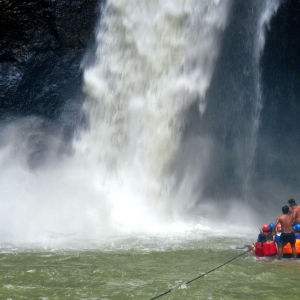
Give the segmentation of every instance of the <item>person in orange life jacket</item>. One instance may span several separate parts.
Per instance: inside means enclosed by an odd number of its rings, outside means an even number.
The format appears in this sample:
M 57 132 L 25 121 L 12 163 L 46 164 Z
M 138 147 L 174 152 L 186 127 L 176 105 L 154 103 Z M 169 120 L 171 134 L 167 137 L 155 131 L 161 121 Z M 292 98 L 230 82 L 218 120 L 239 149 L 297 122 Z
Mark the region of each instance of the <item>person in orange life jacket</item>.
M 280 236 L 280 241 L 278 249 L 278 257 L 279 261 L 282 257 L 282 255 L 283 247 L 288 243 L 290 243 L 292 249 L 293 257 L 297 259 L 297 254 L 295 246 L 295 240 L 296 242 L 295 235 L 293 230 L 293 226 L 292 224 L 293 220 L 292 216 L 289 215 L 289 207 L 287 206 L 283 206 L 282 209 L 283 214 L 277 218 L 275 222 L 275 226 L 273 230 L 275 231 L 276 226 L 280 223 L 282 232 Z
M 274 239 L 272 231 L 269 231 L 266 236 L 266 240 L 265 243 L 270 244 L 274 242 Z
M 262 247 L 263 242 L 267 241 L 267 236 L 270 231 L 270 228 L 268 224 L 264 224 L 260 229 L 260 232 L 257 239 L 257 243 L 258 241 L 261 245 Z M 253 251 L 255 252 L 256 251 L 256 247 L 255 244 L 252 243 L 250 246 L 252 250 Z
M 257 239 L 257 243 L 258 241 L 262 247 L 263 243 L 267 241 L 268 239 L 267 237 L 270 232 L 270 226 L 268 224 L 264 224 L 260 229 L 260 232 Z M 254 252 L 256 251 L 256 246 L 253 244 L 251 244 L 251 247 Z M 270 237 L 269 238 L 270 240 Z
M 275 233 L 273 231 L 274 227 L 274 223 L 270 223 L 269 225 L 270 229 L 271 234 L 272 232 L 273 240 L 274 240 Z
M 265 229 L 264 233 L 259 235 L 258 240 L 255 245 L 253 244 L 250 245 L 251 249 L 255 252 L 256 256 L 260 257 L 265 256 L 272 256 L 277 254 L 277 249 L 275 241 L 273 239 L 273 235 L 271 231 L 266 231 L 267 227 L 266 226 L 262 229 Z
M 264 242 L 268 241 L 268 243 L 272 242 L 273 241 L 273 237 L 271 228 L 270 227 L 274 228 L 274 224 L 272 223 L 268 224 L 264 224 L 260 229 L 260 232 L 257 239 L 257 242 L 259 242 L 261 246 L 262 246 Z M 256 252 L 256 246 L 253 244 L 251 244 L 250 246 L 254 252 L 255 250 Z
M 267 235 L 267 240 L 262 244 L 266 244 L 267 245 L 263 245 L 264 253 L 265 256 L 272 256 L 277 254 L 278 253 L 278 249 L 276 243 L 275 243 L 272 231 L 270 231 Z
M 267 236 L 270 231 L 270 226 L 268 224 L 264 224 L 260 230 L 260 232 L 257 239 L 257 242 L 261 242 L 261 243 L 266 241 L 267 240 Z

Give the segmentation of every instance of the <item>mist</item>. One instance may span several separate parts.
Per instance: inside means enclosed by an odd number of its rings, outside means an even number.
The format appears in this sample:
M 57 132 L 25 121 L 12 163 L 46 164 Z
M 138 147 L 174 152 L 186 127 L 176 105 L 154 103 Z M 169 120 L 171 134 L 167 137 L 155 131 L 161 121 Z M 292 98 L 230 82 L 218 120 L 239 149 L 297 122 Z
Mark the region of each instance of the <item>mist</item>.
M 86 97 L 80 114 L 76 113 L 72 119 L 73 104 L 68 103 L 61 118 L 76 124 L 76 132 L 66 139 L 59 127 L 45 128 L 43 117 L 30 117 L 2 124 L 0 152 L 1 171 L 1 240 L 9 242 L 33 242 L 48 243 L 52 241 L 103 240 L 118 236 L 161 235 L 215 232 L 215 224 L 224 224 L 234 232 L 243 224 L 252 230 L 264 223 L 273 222 L 288 198 L 297 198 L 298 142 L 296 112 L 292 114 L 295 124 L 291 125 L 280 108 L 285 106 L 282 99 L 288 97 L 291 109 L 298 106 L 296 88 L 289 89 L 294 77 L 290 75 L 290 81 L 277 79 L 277 88 L 273 90 L 274 80 L 281 74 L 290 74 L 293 64 L 284 69 L 289 51 L 284 52 L 286 61 L 276 60 L 271 49 L 276 45 L 280 48 L 278 32 L 281 24 L 288 21 L 283 18 L 288 8 L 277 1 L 254 1 L 250 4 L 234 1 L 211 1 L 203 2 L 187 1 L 181 5 L 168 1 L 158 7 L 140 2 L 108 1 L 96 30 L 94 51 L 89 50 L 85 62 L 83 89 Z M 219 234 L 226 235 L 225 227 Z M 287 147 L 278 146 L 283 142 Z

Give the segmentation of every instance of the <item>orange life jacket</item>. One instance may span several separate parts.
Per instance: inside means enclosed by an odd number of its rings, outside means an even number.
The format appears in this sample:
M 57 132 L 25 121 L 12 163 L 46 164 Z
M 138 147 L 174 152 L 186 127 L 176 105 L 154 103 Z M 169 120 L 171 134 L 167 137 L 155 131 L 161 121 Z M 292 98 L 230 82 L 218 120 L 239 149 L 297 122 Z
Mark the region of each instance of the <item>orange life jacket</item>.
M 263 247 L 261 246 L 260 242 L 256 242 L 255 249 L 255 253 L 257 257 L 263 257 L 264 255 Z
M 270 256 L 275 255 L 277 254 L 277 250 L 276 245 L 274 241 L 270 241 L 272 242 L 267 242 L 263 243 L 263 248 L 265 257 L 266 256 Z
M 292 254 L 292 249 L 290 243 L 287 243 L 283 248 L 283 254 Z M 300 252 L 300 240 L 298 239 L 296 239 L 295 246 L 297 254 L 299 254 Z
M 256 250 L 255 252 L 256 256 L 260 257 L 267 256 L 272 256 L 277 254 L 277 250 L 276 245 L 274 241 L 270 241 L 272 242 L 264 242 L 262 246 L 260 242 L 256 242 Z

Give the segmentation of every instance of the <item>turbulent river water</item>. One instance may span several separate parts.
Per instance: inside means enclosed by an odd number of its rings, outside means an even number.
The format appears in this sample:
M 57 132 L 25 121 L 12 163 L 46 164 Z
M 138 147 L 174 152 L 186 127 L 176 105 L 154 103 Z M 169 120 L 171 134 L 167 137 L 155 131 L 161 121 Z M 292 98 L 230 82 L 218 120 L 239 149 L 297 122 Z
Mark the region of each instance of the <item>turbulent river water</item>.
M 235 250 L 236 245 L 243 246 L 245 242 L 250 242 L 249 237 L 233 237 L 229 238 L 213 237 L 209 234 L 201 238 L 191 237 L 176 237 L 162 238 L 140 237 L 113 239 L 105 245 L 83 248 L 74 246 L 69 248 L 49 247 L 16 247 L 12 245 L 2 245 L 0 251 L 1 269 L 0 282 L 1 288 L 0 293 L 1 299 L 88 299 L 92 300 L 117 299 L 151 299 L 171 289 L 173 290 L 158 299 L 249 299 L 298 299 L 298 276 L 300 269 L 299 261 L 287 260 L 262 259 L 258 260 L 250 254 L 246 253 L 235 260 L 188 284 L 187 282 L 219 266 L 243 253 L 243 250 Z
M 0 181 L 1 199 L 0 222 L 1 299 L 106 299 L 150 299 L 172 289 L 160 299 L 298 299 L 297 281 L 300 268 L 299 260 L 256 259 L 250 252 L 232 260 L 244 252 L 236 248 L 255 241 L 260 224 L 275 221 L 281 207 L 274 207 L 272 211 L 258 205 L 253 190 L 255 158 L 263 99 L 260 60 L 265 44 L 265 33 L 281 2 L 273 0 L 253 1 L 210 0 L 142 1 L 107 0 L 97 27 L 95 50 L 84 67 L 84 90 L 87 96 L 82 109 L 82 123 L 78 128 L 68 156 L 58 158 L 54 152 L 59 146 L 60 141 L 53 137 L 48 142 L 54 145 L 47 163 L 34 169 L 28 167 L 27 158 L 39 135 L 38 119 L 22 120 L 2 127 L 0 134 L 2 143 L 0 151 L 1 175 Z M 187 284 L 191 280 L 214 269 L 214 271 Z

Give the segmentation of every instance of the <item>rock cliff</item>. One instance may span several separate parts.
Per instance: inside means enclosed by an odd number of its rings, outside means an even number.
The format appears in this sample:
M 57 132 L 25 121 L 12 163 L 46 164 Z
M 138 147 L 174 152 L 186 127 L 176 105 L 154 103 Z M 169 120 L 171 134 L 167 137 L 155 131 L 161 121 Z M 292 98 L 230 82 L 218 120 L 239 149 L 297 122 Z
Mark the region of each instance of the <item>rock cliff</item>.
M 103 1 L 91 0 L 37 0 L 31 1 L 9 0 L 0 0 L 0 7 L 0 121 L 16 117 L 42 116 L 46 119 L 53 120 L 60 117 L 65 103 L 71 99 L 79 101 L 81 88 L 81 72 L 80 65 L 87 47 L 93 43 L 94 29 L 100 13 L 100 6 Z

